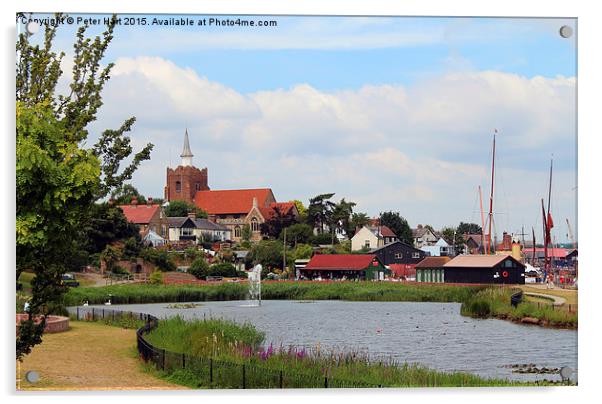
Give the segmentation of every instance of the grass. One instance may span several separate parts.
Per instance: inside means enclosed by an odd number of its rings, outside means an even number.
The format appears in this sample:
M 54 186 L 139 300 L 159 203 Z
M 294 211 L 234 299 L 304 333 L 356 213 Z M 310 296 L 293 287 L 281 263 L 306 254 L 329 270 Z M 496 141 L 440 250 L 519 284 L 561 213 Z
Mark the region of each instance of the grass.
M 28 370 L 36 370 L 41 376 L 39 383 L 31 384 L 22 379 L 20 388 L 24 390 L 40 389 L 45 390 L 112 389 L 172 389 L 181 387 L 154 377 L 142 371 L 138 357 L 131 354 L 136 341 L 135 331 L 131 329 L 108 327 L 100 323 L 71 321 L 69 331 L 44 335 L 42 343 L 34 347 L 32 353 L 26 356 L 18 368 L 22 378 Z
M 315 300 L 385 301 L 452 302 L 464 302 L 486 286 L 480 286 L 390 283 L 386 282 L 337 282 L 327 283 L 305 282 L 264 282 L 262 286 L 262 299 Z M 94 288 L 73 288 L 64 296 L 65 306 L 80 305 L 86 300 L 91 304 L 100 304 L 105 302 L 111 293 L 113 304 L 205 301 L 216 300 L 243 300 L 247 297 L 248 285 L 244 282 L 206 285 L 155 285 L 143 284 L 117 285 Z
M 568 328 L 577 328 L 578 322 L 578 317 L 576 313 L 571 313 L 561 309 L 555 308 L 551 305 L 538 305 L 537 302 L 524 301 L 516 307 L 512 307 L 510 303 L 510 297 L 519 289 L 515 288 L 488 288 L 481 291 L 462 305 L 461 314 L 470 316 L 483 318 L 490 317 L 519 321 L 527 317 L 538 319 L 541 325 Z
M 241 388 L 243 371 L 245 375 L 246 388 L 278 388 L 281 382 L 284 387 L 324 387 L 325 382 L 331 387 L 360 387 L 364 386 L 405 387 L 513 386 L 532 385 L 533 383 L 518 382 L 502 379 L 487 379 L 471 374 L 459 372 L 445 373 L 412 364 L 401 364 L 388 360 L 374 363 L 365 355 L 355 352 L 322 352 L 319 347 L 309 350 L 289 347 L 264 348 L 258 345 L 263 339 L 263 335 L 248 324 L 241 325 L 228 321 L 211 319 L 186 322 L 178 317 L 159 322 L 159 326 L 145 337 L 152 345 L 173 352 L 166 356 L 165 369 L 155 373 L 165 380 L 190 387 L 215 388 Z M 182 369 L 182 354 L 188 355 L 184 362 L 187 366 Z

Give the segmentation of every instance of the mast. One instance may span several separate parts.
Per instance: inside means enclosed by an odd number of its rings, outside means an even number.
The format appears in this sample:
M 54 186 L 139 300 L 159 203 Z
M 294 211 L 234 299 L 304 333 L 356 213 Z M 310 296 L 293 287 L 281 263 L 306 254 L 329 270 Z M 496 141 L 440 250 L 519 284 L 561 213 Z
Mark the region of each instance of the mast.
M 481 243 L 484 248 L 485 238 L 485 232 L 484 234 L 485 228 L 484 213 L 483 209 L 483 205 L 482 190 L 480 184 L 478 187 L 480 204 L 481 224 L 482 222 L 481 231 L 481 237 L 482 235 Z
M 489 207 L 489 220 L 488 239 L 488 243 L 487 254 L 491 254 L 491 235 L 493 216 L 493 208 L 494 186 L 495 159 L 496 139 L 497 129 L 494 130 L 493 145 L 492 161 L 491 182 L 490 202 Z
M 545 254 L 545 266 L 546 270 L 551 270 L 551 264 L 550 257 L 548 257 L 548 244 L 552 242 L 551 237 L 551 229 L 553 225 L 551 218 L 550 208 L 551 204 L 551 199 L 552 177 L 553 163 L 553 159 L 551 159 L 549 177 L 549 186 L 547 210 L 547 214 L 545 218 L 546 233 L 545 234 L 545 244 L 544 248 Z
M 535 232 L 533 226 L 532 228 L 532 233 L 533 243 L 532 247 L 533 249 L 532 260 L 532 264 L 535 268 L 535 263 L 536 245 Z

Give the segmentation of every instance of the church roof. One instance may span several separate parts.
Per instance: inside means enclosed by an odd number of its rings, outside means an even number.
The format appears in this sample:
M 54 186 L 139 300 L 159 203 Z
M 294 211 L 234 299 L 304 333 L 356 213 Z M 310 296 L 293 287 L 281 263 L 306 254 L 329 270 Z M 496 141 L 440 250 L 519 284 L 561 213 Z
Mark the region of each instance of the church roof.
M 192 154 L 189 142 L 189 136 L 187 130 L 186 128 L 184 140 L 184 144 L 183 151 L 180 157 L 193 157 L 193 154 Z
M 258 208 L 267 206 L 270 199 L 273 200 L 273 194 L 271 189 L 267 188 L 260 189 L 223 190 L 196 191 L 194 200 L 196 206 L 202 209 L 211 215 L 228 214 L 247 214 L 251 209 L 253 205 L 253 198 L 257 199 Z

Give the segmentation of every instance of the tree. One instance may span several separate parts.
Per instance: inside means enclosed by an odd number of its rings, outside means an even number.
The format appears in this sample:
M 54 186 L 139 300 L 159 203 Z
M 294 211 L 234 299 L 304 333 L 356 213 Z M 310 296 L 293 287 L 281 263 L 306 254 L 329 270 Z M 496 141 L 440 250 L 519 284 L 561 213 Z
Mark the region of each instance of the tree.
M 102 105 L 101 93 L 109 77 L 113 64 L 109 63 L 101 67 L 101 62 L 110 43 L 117 20 L 114 15 L 105 32 L 93 39 L 85 38 L 86 25 L 78 29 L 74 49 L 72 78 L 67 95 L 56 95 L 57 83 L 62 74 L 60 65 L 65 53 L 58 54 L 51 49 L 58 26 L 46 25 L 43 45 L 31 45 L 27 34 L 21 34 L 17 40 L 16 88 L 16 279 L 25 270 L 33 270 L 32 295 L 28 311 L 28 319 L 20 324 L 16 341 L 16 356 L 19 360 L 41 341 L 45 320 L 36 325 L 33 317 L 51 313 L 65 291 L 62 281 L 62 275 L 68 267 L 71 254 L 77 247 L 84 223 L 95 200 L 102 198 L 125 181 L 129 180 L 142 161 L 149 159 L 153 145 L 149 144 L 132 156 L 130 164 L 120 171 L 121 162 L 130 157 L 133 151 L 127 134 L 136 120 L 130 117 L 116 130 L 105 130 L 91 148 L 85 148 L 88 132 L 87 126 L 96 119 L 97 112 Z
M 307 223 L 317 230 L 320 234 L 324 232 L 325 227 L 330 221 L 333 209 L 335 205 L 330 199 L 336 194 L 333 193 L 326 194 L 321 194 L 309 200 L 310 204 L 307 210 Z
M 412 231 L 406 219 L 404 218 L 397 212 L 388 211 L 380 214 L 380 224 L 388 227 L 398 236 L 399 240 L 410 245 L 413 245 L 413 236 Z
M 308 244 L 298 244 L 292 251 L 293 260 L 300 259 L 310 259 L 312 256 L 313 252 L 313 248 Z
M 313 231 L 312 227 L 306 224 L 299 223 L 291 225 L 287 229 L 287 242 L 293 245 L 297 245 L 297 243 L 310 243 L 313 236 Z M 282 233 L 280 237 L 282 239 Z
M 353 230 L 353 234 L 354 236 L 355 232 L 368 224 L 370 220 L 369 216 L 365 213 L 353 213 L 351 219 L 350 224 L 350 228 L 354 229 Z
M 260 226 L 262 234 L 265 234 L 272 238 L 276 238 L 280 236 L 283 230 L 283 229 L 287 228 L 292 225 L 297 223 L 297 220 L 295 216 L 292 211 L 284 212 L 280 206 L 276 206 L 273 208 L 274 214 Z
M 338 229 L 342 229 L 348 237 L 352 237 L 354 233 L 354 229 L 351 224 L 351 219 L 353 212 L 353 208 L 357 204 L 353 202 L 346 202 L 344 197 L 341 201 L 333 206 L 332 211 L 331 219 L 329 225 L 334 238 L 334 232 Z
M 146 197 L 139 193 L 139 192 L 133 185 L 129 184 L 124 184 L 111 192 L 111 198 L 116 205 L 127 205 L 131 204 L 132 200 L 136 198 L 138 204 L 146 204 L 147 202 Z
M 207 218 L 208 216 L 207 212 L 195 206 L 195 205 L 182 200 L 173 200 L 175 201 L 170 201 L 168 206 L 164 210 L 166 216 L 171 217 L 186 217 L 190 212 L 195 213 L 197 218 Z
M 210 273 L 210 268 L 207 262 L 204 257 L 198 257 L 192 262 L 190 268 L 189 266 L 188 272 L 194 276 L 199 279 L 206 278 Z
M 107 203 L 96 203 L 90 206 L 87 219 L 83 224 L 82 233 L 80 238 L 81 242 L 81 249 L 85 250 L 90 255 L 102 252 L 107 245 L 114 242 L 133 238 L 138 245 L 141 241 L 139 230 L 139 226 L 128 221 L 121 209 L 115 206 L 111 206 Z
M 461 233 L 457 232 L 457 228 L 451 227 L 444 227 L 441 232 L 442 236 L 448 244 L 454 246 L 456 254 L 462 254 L 464 249 L 464 241 Z
M 481 234 L 482 232 L 482 228 L 478 224 L 472 223 L 468 223 L 460 222 L 460 223 L 457 228 L 457 233 L 461 235 L 466 234 Z
M 299 214 L 299 223 L 306 223 L 308 215 L 307 209 L 302 202 L 303 201 L 297 200 L 293 201 Z
M 264 267 L 264 269 L 278 268 L 282 267 L 283 261 L 283 245 L 279 241 L 263 240 L 252 245 L 249 255 L 253 265 L 260 264 Z
M 244 224 L 241 229 L 241 237 L 242 241 L 245 245 L 249 245 L 252 234 L 251 228 L 249 224 Z
M 120 260 L 122 255 L 119 249 L 111 245 L 107 245 L 101 254 L 100 257 L 105 263 L 107 271 L 114 272 L 118 261 Z

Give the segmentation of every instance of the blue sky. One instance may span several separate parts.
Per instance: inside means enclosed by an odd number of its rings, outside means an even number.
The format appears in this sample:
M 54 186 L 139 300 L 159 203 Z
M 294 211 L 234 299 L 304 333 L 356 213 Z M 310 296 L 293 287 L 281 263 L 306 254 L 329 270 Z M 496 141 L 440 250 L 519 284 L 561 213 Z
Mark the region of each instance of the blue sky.
M 575 20 L 550 19 L 359 17 L 312 17 L 240 16 L 245 20 L 277 20 L 277 28 L 207 27 L 119 27 L 105 59 L 117 63 L 105 94 L 105 105 L 91 132 L 115 126 L 132 114 L 139 118 L 131 136 L 136 145 L 149 141 L 158 145 L 151 160 L 137 172 L 132 182 L 146 195 L 161 196 L 167 164 L 177 164 L 184 128 L 188 126 L 196 164 L 209 167 L 209 182 L 212 189 L 271 187 L 279 200 L 306 199 L 323 192 L 337 192 L 336 197 L 358 202 L 357 210 L 375 215 L 384 210 L 400 211 L 412 225 L 429 223 L 438 228 L 464 221 L 481 221 L 474 205 L 478 184 L 487 192 L 493 128 L 499 129 L 497 190 L 498 231 L 517 232 L 522 226 L 540 228 L 538 201 L 546 193 L 549 158 L 554 154 L 555 176 L 553 206 L 557 224 L 575 220 L 576 135 L 575 130 L 576 38 L 562 39 L 557 31 L 563 24 L 576 28 Z M 64 26 L 58 34 L 56 45 L 70 55 L 75 26 Z M 558 239 L 566 240 L 566 226 L 558 230 Z M 191 16 L 195 21 L 209 16 Z

